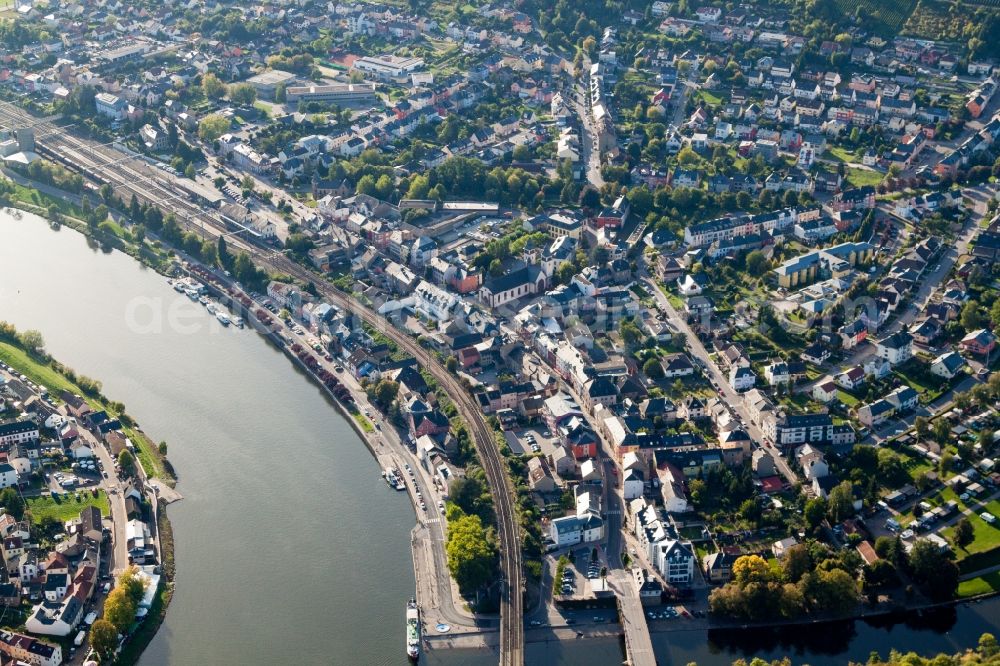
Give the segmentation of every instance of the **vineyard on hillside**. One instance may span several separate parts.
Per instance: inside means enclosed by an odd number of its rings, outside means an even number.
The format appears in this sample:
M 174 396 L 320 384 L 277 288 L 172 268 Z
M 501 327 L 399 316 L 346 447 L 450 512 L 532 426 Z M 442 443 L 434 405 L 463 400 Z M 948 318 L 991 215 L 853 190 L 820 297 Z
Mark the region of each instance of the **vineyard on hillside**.
M 976 49 L 975 57 L 997 56 L 1000 48 L 996 40 L 1000 33 L 1000 0 L 964 0 L 955 3 L 936 0 L 920 0 L 903 26 L 900 34 L 921 38 L 953 42 L 969 47 L 971 39 Z
M 835 4 L 842 13 L 851 18 L 857 17 L 865 29 L 883 37 L 892 37 L 898 34 L 917 5 L 917 0 L 835 0 Z

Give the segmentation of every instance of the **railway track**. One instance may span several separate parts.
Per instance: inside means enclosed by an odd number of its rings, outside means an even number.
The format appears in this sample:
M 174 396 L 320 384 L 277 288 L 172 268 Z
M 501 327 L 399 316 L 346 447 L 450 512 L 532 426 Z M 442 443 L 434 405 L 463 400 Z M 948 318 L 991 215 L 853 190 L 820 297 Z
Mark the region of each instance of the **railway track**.
M 102 183 L 109 183 L 119 197 L 126 201 L 134 194 L 139 201 L 159 207 L 163 213 L 173 213 L 182 228 L 197 233 L 205 240 L 216 240 L 224 234 L 230 245 L 249 254 L 258 266 L 313 283 L 324 298 L 345 310 L 358 315 L 364 322 L 382 332 L 421 363 L 450 396 L 469 427 L 494 500 L 502 577 L 500 639 L 500 663 L 504 666 L 521 666 L 524 661 L 523 593 L 524 589 L 521 532 L 515 505 L 515 493 L 492 429 L 464 386 L 439 363 L 437 359 L 407 334 L 397 329 L 383 317 L 359 303 L 315 273 L 283 255 L 244 239 L 232 236 L 231 231 L 217 215 L 186 199 L 188 195 L 171 183 L 169 178 L 121 151 L 76 137 L 54 122 L 38 119 L 7 103 L 0 103 L 0 122 L 11 127 L 35 126 L 37 150 Z

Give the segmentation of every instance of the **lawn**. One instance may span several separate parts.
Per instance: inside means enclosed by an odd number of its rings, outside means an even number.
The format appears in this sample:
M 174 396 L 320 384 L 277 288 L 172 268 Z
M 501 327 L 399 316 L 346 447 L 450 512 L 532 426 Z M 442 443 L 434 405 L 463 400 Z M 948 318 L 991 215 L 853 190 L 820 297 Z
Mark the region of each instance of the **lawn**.
M 1000 572 L 995 572 L 975 578 L 966 581 L 960 582 L 957 592 L 958 598 L 967 598 L 995 592 L 1000 590 Z
M 837 162 L 850 163 L 857 162 L 858 158 L 856 154 L 844 148 L 833 146 L 835 147 L 829 147 L 823 157 Z
M 974 541 L 965 549 L 955 549 L 960 560 L 971 555 L 986 552 L 1000 547 L 1000 529 L 986 523 L 976 514 L 967 516 L 974 529 Z M 942 531 L 942 535 L 951 543 L 954 530 L 954 526 Z
M 38 524 L 48 516 L 59 522 L 63 523 L 77 517 L 83 509 L 92 506 L 98 507 L 105 516 L 110 516 L 110 509 L 107 497 L 103 491 L 99 491 L 96 498 L 90 490 L 79 491 L 80 500 L 76 499 L 76 494 L 71 493 L 69 498 L 55 499 L 49 496 L 26 499 L 27 509 L 31 514 L 32 523 Z
M 862 187 L 868 185 L 875 187 L 880 184 L 884 178 L 883 174 L 877 171 L 847 167 L 846 170 L 845 178 L 853 187 Z
M 136 448 L 136 456 L 147 476 L 152 478 L 171 479 L 172 475 L 167 472 L 157 449 L 157 445 L 142 433 L 126 426 L 124 432 Z
M 52 393 L 57 393 L 62 390 L 68 390 L 74 393 L 81 394 L 80 388 L 72 384 L 63 376 L 47 365 L 35 359 L 19 348 L 5 342 L 0 342 L 0 360 L 15 368 L 37 384 L 44 386 Z
M 722 98 L 708 90 L 700 89 L 697 94 L 708 105 L 716 106 L 721 104 L 723 102 Z
M 838 388 L 837 395 L 839 401 L 849 408 L 853 408 L 859 404 L 859 400 L 844 390 Z
M 354 419 L 358 422 L 364 432 L 369 433 L 373 432 L 374 428 L 372 424 L 363 414 L 359 413 L 354 413 L 353 415 Z

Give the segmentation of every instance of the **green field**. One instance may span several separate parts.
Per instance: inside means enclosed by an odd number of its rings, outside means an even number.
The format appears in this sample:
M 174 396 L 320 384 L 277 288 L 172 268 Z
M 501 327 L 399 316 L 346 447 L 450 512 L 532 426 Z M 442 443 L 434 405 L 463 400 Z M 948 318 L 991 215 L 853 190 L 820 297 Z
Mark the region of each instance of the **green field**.
M 917 4 L 917 0 L 834 0 L 835 4 L 845 16 L 850 17 L 857 15 L 863 18 L 866 29 L 883 37 L 896 35 L 902 28 Z
M 6 342 L 0 342 L 0 360 L 15 368 L 35 383 L 46 387 L 51 393 L 56 394 L 63 389 L 80 395 L 81 389 L 71 383 L 63 376 L 48 366 L 29 356 L 25 351 Z
M 973 515 L 967 516 L 974 529 L 975 540 L 968 546 L 966 550 L 956 549 L 958 556 L 977 554 L 992 550 L 1000 546 L 1000 528 L 989 525 L 974 513 Z M 954 528 L 948 528 L 942 532 L 942 536 L 951 542 L 954 531 Z
M 372 424 L 363 414 L 359 413 L 354 413 L 353 416 L 364 432 L 369 433 L 374 432 L 374 428 Z
M 110 516 L 110 509 L 107 497 L 102 491 L 98 491 L 98 496 L 94 497 L 91 491 L 85 490 L 78 493 L 71 493 L 69 497 L 57 500 L 47 496 L 26 499 L 27 509 L 31 515 L 32 523 L 37 524 L 48 516 L 59 522 L 63 523 L 77 517 L 83 509 L 92 506 L 98 507 L 105 516 Z M 76 499 L 78 494 L 80 499 Z
M 884 177 L 882 173 L 866 169 L 847 167 L 846 170 L 845 179 L 852 187 L 862 187 L 868 185 L 875 187 L 880 184 Z
M 989 574 L 961 582 L 958 587 L 957 596 L 960 598 L 966 598 L 1000 591 L 1000 571 Z

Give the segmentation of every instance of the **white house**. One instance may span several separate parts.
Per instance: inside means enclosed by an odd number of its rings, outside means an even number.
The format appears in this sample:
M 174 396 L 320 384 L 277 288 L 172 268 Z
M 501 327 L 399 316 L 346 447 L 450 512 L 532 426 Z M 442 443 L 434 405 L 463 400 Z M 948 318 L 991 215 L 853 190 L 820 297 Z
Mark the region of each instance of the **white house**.
M 654 544 L 655 566 L 669 584 L 687 586 L 693 581 L 695 562 L 694 549 L 688 544 L 677 540 L 667 539 Z
M 945 379 L 951 379 L 963 369 L 966 363 L 964 357 L 953 351 L 948 351 L 935 358 L 930 367 L 931 373 Z
M 3 462 L 0 466 L 0 489 L 17 486 L 19 478 L 17 471 L 9 464 Z
M 26 629 L 30 632 L 36 634 L 54 636 L 68 636 L 75 628 L 79 622 L 83 613 L 84 607 L 74 595 L 69 595 L 61 602 L 43 602 L 34 607 L 25 625 Z
M 819 383 L 814 386 L 812 393 L 812 397 L 819 402 L 824 403 L 832 402 L 837 396 L 837 386 L 832 380 L 828 380 Z
M 753 388 L 756 382 L 756 375 L 749 367 L 734 365 L 730 370 L 729 382 L 733 390 L 740 392 Z
M 892 335 L 877 341 L 877 353 L 878 357 L 886 360 L 893 366 L 904 363 L 913 357 L 912 344 L 912 336 L 906 331 L 900 331 Z

